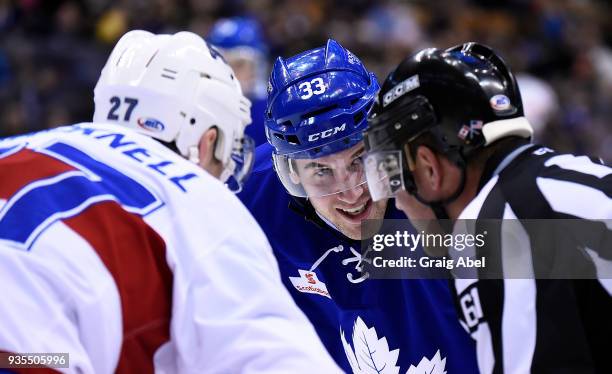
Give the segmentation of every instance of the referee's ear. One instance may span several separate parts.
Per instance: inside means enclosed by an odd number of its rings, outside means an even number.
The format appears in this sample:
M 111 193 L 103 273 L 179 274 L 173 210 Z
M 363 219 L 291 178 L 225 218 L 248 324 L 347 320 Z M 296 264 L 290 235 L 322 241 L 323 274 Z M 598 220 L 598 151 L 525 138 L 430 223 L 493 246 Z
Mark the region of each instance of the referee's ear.
M 415 182 L 419 191 L 425 199 L 437 199 L 437 195 L 441 192 L 442 187 L 443 173 L 442 156 L 437 154 L 428 147 L 424 145 L 419 145 L 416 151 L 414 163 L 414 172 Z

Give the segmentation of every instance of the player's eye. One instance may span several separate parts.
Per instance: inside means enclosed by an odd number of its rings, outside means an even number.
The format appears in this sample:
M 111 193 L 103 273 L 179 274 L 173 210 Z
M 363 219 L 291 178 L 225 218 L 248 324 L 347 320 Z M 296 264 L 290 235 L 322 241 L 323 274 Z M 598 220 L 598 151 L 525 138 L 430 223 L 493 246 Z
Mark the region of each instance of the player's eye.
M 323 168 L 319 168 L 315 171 L 314 175 L 318 177 L 322 177 L 329 176 L 333 175 L 333 172 L 331 168 L 325 167 Z
M 349 170 L 353 172 L 361 171 L 363 168 L 363 158 L 364 157 L 360 156 L 352 160 L 350 167 L 349 165 Z

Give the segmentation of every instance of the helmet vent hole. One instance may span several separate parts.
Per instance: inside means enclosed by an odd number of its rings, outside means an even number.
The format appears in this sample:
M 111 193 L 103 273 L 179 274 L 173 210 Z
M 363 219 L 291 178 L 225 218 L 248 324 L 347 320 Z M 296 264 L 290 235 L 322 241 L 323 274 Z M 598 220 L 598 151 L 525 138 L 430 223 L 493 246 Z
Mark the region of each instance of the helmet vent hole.
M 360 123 L 364 118 L 365 117 L 363 112 L 359 111 L 361 112 L 356 113 L 353 117 L 354 123 L 356 125 Z
M 301 143 L 296 135 L 287 135 L 286 137 L 286 141 L 291 144 L 295 145 L 299 145 Z
M 190 120 L 190 124 L 193 125 L 195 125 L 196 121 L 196 120 L 195 118 L 191 118 Z
M 351 106 L 355 105 L 359 100 L 359 98 L 354 98 L 356 99 L 352 99 L 350 102 Z
M 329 106 L 325 107 L 324 107 L 311 112 L 306 113 L 302 115 L 301 116 L 302 119 L 307 119 L 311 117 L 315 117 L 316 116 L 332 110 L 338 108 L 337 104 Z

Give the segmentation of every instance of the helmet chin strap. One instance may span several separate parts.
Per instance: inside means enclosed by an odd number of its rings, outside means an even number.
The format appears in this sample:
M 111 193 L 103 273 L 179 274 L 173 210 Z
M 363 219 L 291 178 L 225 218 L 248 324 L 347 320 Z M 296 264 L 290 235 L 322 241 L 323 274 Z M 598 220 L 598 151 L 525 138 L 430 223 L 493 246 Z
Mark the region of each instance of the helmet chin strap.
M 194 163 L 194 164 L 198 165 L 200 161 L 199 156 L 199 150 L 197 146 L 190 146 L 188 150 L 188 157 L 187 157 L 189 161 Z
M 219 178 L 222 182 L 226 182 L 230 176 L 232 176 L 234 172 L 235 164 L 230 158 L 230 163 L 229 161 L 228 165 L 224 165 L 222 172 Z
M 225 181 L 233 174 L 235 165 L 231 159 L 228 165 L 224 165 L 222 172 L 219 178 L 223 183 Z M 188 150 L 188 157 L 187 157 L 189 161 L 195 163 L 193 164 L 199 165 L 200 161 L 199 154 L 199 150 L 197 146 L 191 146 Z

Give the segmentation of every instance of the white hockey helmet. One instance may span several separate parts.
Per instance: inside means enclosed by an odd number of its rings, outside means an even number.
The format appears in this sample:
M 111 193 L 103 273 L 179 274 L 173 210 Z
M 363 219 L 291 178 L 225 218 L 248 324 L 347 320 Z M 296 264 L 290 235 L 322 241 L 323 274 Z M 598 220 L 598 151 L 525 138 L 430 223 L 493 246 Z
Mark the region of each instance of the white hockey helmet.
M 225 181 L 232 174 L 239 183 L 248 175 L 252 162 L 253 142 L 244 135 L 244 128 L 251 122 L 250 111 L 250 102 L 242 93 L 241 87 L 232 70 L 219 53 L 196 34 L 189 32 L 181 32 L 171 35 L 156 35 L 145 31 L 135 30 L 127 33 L 118 41 L 103 69 L 94 91 L 94 122 L 115 122 L 162 141 L 175 144 L 180 154 L 195 163 L 199 162 L 198 147 L 202 134 L 214 125 L 219 131 L 214 156 L 223 163 L 224 169 L 221 179 Z

